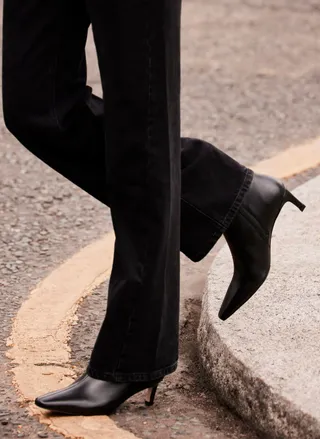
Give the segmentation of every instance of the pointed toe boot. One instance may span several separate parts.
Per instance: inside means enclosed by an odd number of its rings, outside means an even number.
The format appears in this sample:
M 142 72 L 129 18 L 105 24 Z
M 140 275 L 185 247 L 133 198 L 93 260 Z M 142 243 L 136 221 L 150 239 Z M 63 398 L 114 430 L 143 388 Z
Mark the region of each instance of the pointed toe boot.
M 234 264 L 234 274 L 231 282 L 219 312 L 219 319 L 226 320 L 253 296 L 267 278 L 270 269 L 271 257 L 271 240 L 274 224 L 282 208 L 286 202 L 291 202 L 303 212 L 305 206 L 290 193 L 280 181 L 267 176 L 255 174 L 251 185 L 244 198 L 243 203 L 237 215 L 225 233 L 225 237 L 231 252 Z
M 93 415 L 105 415 L 113 412 L 130 397 L 139 392 L 148 389 L 147 396 L 145 402 L 147 406 L 153 405 L 157 387 L 161 379 L 150 382 L 118 383 L 100 380 L 91 377 L 87 374 L 85 374 L 69 386 L 63 389 L 48 393 L 35 399 L 35 404 L 44 409 L 65 414 L 88 416 Z

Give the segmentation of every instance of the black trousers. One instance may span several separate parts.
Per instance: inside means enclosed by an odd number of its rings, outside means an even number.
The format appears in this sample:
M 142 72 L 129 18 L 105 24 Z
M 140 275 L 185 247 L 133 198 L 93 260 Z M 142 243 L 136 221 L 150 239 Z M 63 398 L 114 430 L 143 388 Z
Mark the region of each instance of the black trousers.
M 239 164 L 213 146 L 201 140 L 180 138 L 180 0 L 5 0 L 3 35 L 3 103 L 5 122 L 8 128 L 24 146 L 47 164 L 106 205 L 110 206 L 116 237 L 113 268 L 110 282 L 107 311 L 88 366 L 88 373 L 95 378 L 118 381 L 145 381 L 161 377 L 175 370 L 178 358 L 179 274 L 179 249 L 195 262 L 202 259 L 228 227 L 236 214 L 252 178 L 252 172 Z M 86 83 L 85 45 L 89 23 L 92 23 L 104 95 L 104 100 L 94 97 Z

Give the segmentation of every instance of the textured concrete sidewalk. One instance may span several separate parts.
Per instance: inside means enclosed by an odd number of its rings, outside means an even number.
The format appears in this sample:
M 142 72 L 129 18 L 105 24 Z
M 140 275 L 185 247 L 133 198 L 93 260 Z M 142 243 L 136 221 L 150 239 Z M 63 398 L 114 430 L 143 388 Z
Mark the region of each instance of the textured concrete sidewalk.
M 294 194 L 308 206 L 302 215 L 293 205 L 286 205 L 276 224 L 272 245 L 272 269 L 266 282 L 255 296 L 226 322 L 221 322 L 216 316 L 232 275 L 233 266 L 230 253 L 227 247 L 222 250 L 211 268 L 203 301 L 202 314 L 198 337 L 203 363 L 214 386 L 225 401 L 244 417 L 261 429 L 276 438 L 301 439 L 320 439 L 320 433 L 320 331 L 320 175 L 298 188 Z

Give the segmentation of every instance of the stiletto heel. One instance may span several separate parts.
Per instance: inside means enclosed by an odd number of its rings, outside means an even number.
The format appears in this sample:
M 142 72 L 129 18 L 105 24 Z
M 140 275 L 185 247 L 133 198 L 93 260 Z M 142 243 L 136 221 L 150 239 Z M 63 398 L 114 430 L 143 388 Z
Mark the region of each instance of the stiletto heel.
M 158 384 L 153 387 L 148 389 L 147 393 L 147 397 L 145 401 L 145 405 L 148 406 L 152 406 L 154 403 L 154 401 L 158 385 Z
M 285 192 L 284 199 L 284 203 L 289 202 L 290 202 L 296 206 L 301 212 L 307 207 L 295 197 L 292 193 L 287 190 Z

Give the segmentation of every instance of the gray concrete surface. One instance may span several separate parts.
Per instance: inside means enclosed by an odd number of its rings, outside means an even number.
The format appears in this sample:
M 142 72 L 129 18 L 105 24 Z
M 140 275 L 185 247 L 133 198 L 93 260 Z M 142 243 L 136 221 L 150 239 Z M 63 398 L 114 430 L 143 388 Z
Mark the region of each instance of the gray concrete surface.
M 273 155 L 280 150 L 320 135 L 319 56 L 320 33 L 318 4 L 313 0 L 254 0 L 247 1 L 241 0 L 185 0 L 183 8 L 183 57 L 182 125 L 184 134 L 201 136 L 216 143 L 243 163 L 250 164 Z M 21 147 L 5 129 L 0 113 L 0 255 L 0 328 L 2 336 L 0 342 L 0 437 L 18 437 L 38 438 L 38 432 L 51 438 L 62 437 L 46 429 L 27 416 L 24 407 L 20 406 L 12 386 L 6 354 L 6 339 L 10 332 L 12 321 L 21 304 L 38 282 L 64 260 L 112 228 L 108 210 L 48 168 Z M 87 45 L 89 74 L 89 83 L 99 93 L 100 81 L 92 38 Z
M 225 323 L 219 320 L 217 314 L 234 270 L 229 249 L 225 246 L 212 265 L 202 305 L 202 312 L 198 338 L 203 364 L 215 388 L 223 399 L 240 414 L 262 430 L 276 438 L 301 439 L 320 439 L 320 373 L 319 368 L 320 354 L 320 340 L 319 335 L 320 315 L 320 175 L 297 188 L 294 192 L 308 207 L 302 215 L 293 205 L 286 205 L 275 226 L 272 244 L 272 270 L 266 282 L 251 300 L 229 319 Z

